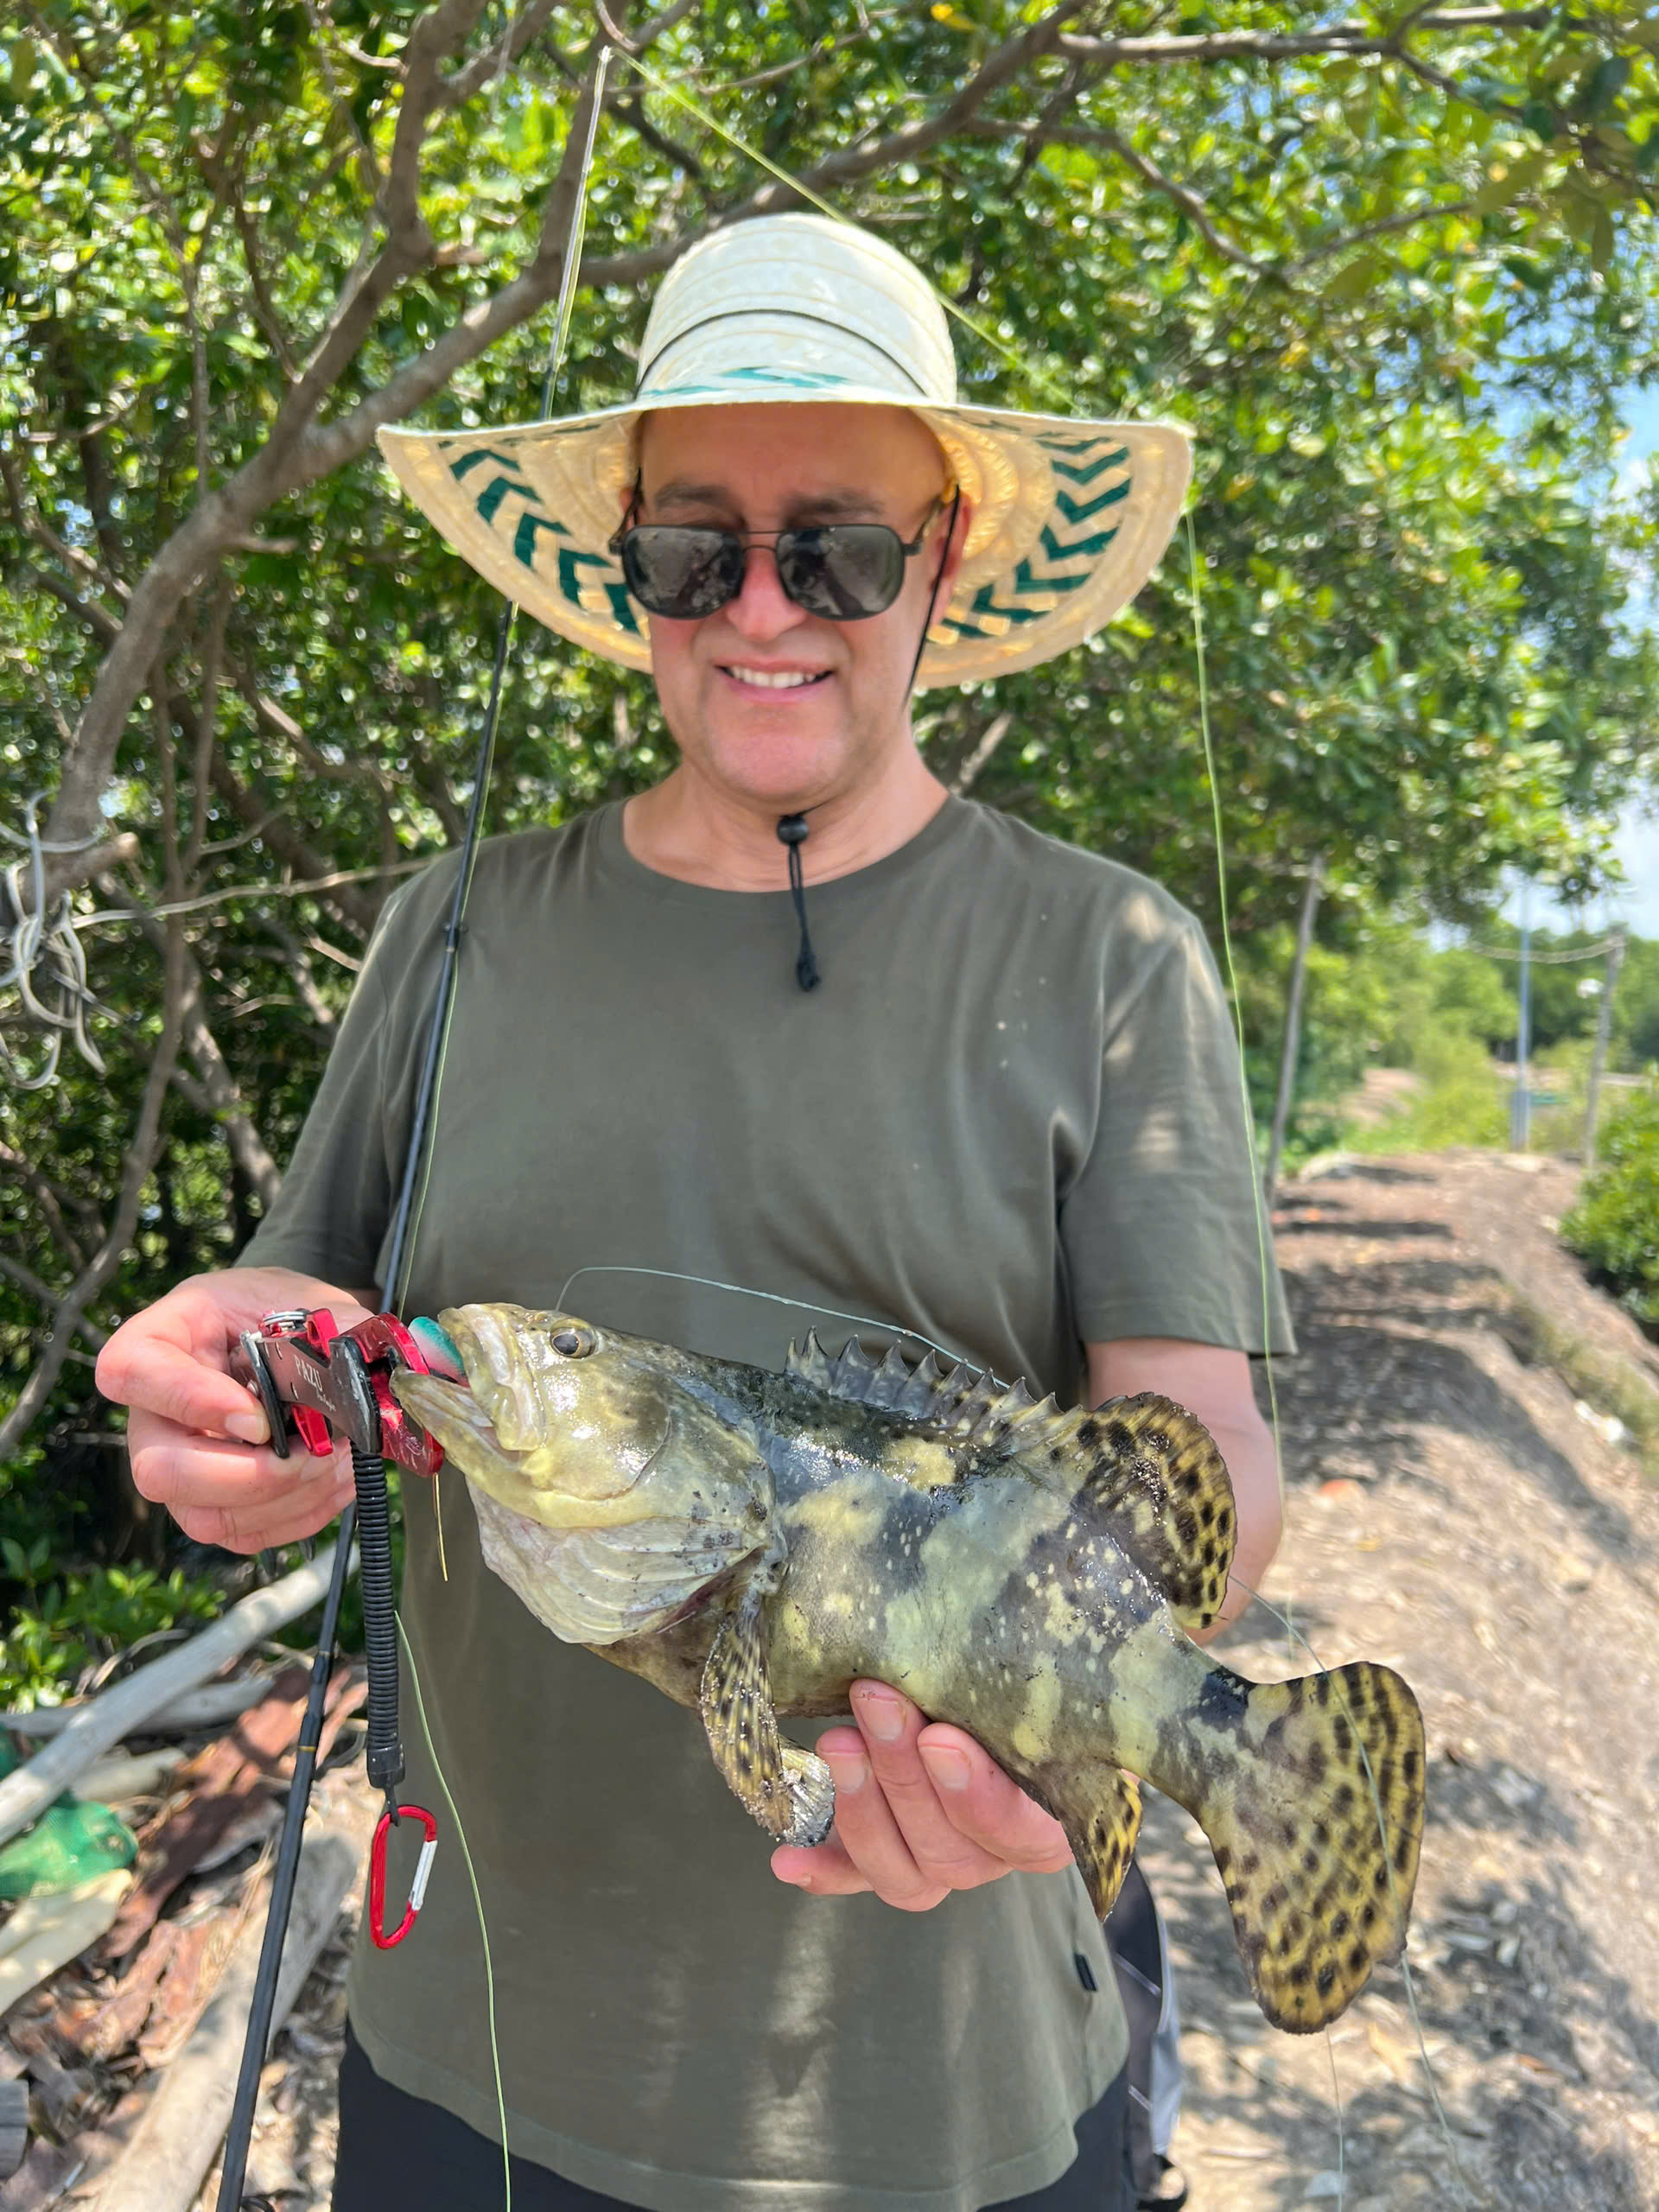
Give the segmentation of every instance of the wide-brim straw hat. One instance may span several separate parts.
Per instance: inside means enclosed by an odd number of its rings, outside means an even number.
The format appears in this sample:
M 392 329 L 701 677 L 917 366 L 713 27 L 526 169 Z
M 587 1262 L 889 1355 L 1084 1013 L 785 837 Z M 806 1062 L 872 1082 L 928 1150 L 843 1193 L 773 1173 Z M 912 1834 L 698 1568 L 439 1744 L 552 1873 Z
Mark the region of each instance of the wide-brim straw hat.
M 693 245 L 664 277 L 648 318 L 635 397 L 623 404 L 558 420 L 457 433 L 382 429 L 380 448 L 404 489 L 466 561 L 550 628 L 609 660 L 641 671 L 651 666 L 647 614 L 629 595 L 620 560 L 608 550 L 635 474 L 634 428 L 651 410 L 810 402 L 906 407 L 931 429 L 973 511 L 960 574 L 948 607 L 933 620 L 917 677 L 921 687 L 979 682 L 1044 662 L 1101 629 L 1139 590 L 1158 563 L 1178 521 L 1191 471 L 1190 435 L 1180 425 L 1042 416 L 961 403 L 947 321 L 926 278 L 894 249 L 864 230 L 813 214 L 787 213 L 730 225 Z

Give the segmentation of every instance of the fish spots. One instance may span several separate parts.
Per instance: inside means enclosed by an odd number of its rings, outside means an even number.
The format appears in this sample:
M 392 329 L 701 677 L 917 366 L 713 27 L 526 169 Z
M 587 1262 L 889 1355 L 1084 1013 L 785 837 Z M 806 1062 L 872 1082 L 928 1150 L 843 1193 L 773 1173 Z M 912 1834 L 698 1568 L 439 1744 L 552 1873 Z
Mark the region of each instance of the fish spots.
M 1248 1707 L 1250 1686 L 1228 1669 L 1217 1667 L 1210 1669 L 1198 1693 L 1196 1718 L 1211 1726 L 1224 1730 L 1235 1729 L 1242 1720 Z

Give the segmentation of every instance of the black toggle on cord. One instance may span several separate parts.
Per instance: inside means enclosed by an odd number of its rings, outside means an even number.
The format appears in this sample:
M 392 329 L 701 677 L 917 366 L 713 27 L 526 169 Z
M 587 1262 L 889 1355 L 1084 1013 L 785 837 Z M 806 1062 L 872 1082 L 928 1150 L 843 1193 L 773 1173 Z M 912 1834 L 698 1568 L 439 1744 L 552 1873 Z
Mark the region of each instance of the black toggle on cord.
M 795 972 L 801 990 L 810 992 L 820 984 L 821 975 L 810 941 L 806 918 L 801 849 L 809 833 L 809 825 L 803 812 L 782 816 L 778 821 L 776 833 L 787 849 L 789 883 L 799 927 L 799 944 Z

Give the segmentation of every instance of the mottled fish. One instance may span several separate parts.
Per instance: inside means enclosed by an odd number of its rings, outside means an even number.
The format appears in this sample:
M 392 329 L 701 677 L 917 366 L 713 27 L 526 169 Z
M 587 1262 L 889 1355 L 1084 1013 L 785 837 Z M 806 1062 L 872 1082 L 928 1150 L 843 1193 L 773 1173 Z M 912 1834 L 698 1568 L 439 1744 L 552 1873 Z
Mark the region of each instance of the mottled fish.
M 868 1355 L 855 1339 L 833 1358 L 810 1336 L 780 1374 L 704 1357 L 553 1313 L 480 1303 L 441 1314 L 464 1363 L 467 1383 L 402 1371 L 396 1394 L 470 1481 L 486 1560 L 542 1622 L 699 1709 L 716 1766 L 770 1836 L 810 1845 L 829 1834 L 835 1796 L 825 1763 L 779 1735 L 777 1716 L 845 1714 L 855 1678 L 894 1683 L 930 1717 L 962 1726 L 1063 1823 L 1098 1914 L 1116 1897 L 1140 1824 L 1139 1776 L 1187 1808 L 1205 1831 L 1227 1890 L 1241 1955 L 1262 2010 L 1279 2027 L 1309 2031 L 1334 2018 L 1403 1940 L 1423 1821 L 1424 1735 L 1414 1694 L 1389 1669 L 1361 1662 L 1280 1684 L 1252 1684 L 1189 1640 L 1214 1620 L 1226 1586 L 1236 1530 L 1231 1483 L 1202 1424 L 1167 1399 L 1148 1394 L 1071 1412 L 966 1366 Z

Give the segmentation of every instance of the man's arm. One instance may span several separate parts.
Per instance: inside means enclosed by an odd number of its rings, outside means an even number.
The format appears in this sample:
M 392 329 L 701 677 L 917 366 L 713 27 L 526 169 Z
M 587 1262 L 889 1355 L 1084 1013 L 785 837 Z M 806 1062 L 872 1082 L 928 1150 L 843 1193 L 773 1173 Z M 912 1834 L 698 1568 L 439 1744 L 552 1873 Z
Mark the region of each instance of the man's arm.
M 1215 1440 L 1231 1478 L 1238 1523 L 1232 1576 L 1217 1621 L 1198 1641 L 1205 1642 L 1246 1610 L 1276 1551 L 1283 1531 L 1281 1488 L 1274 1436 L 1255 1407 L 1248 1355 L 1239 1351 L 1173 1338 L 1147 1338 L 1091 1344 L 1086 1347 L 1090 1402 L 1152 1390 L 1173 1400 L 1201 1421 Z
M 819 1742 L 837 1786 L 836 1823 L 832 1838 L 816 1849 L 782 1846 L 771 1862 L 777 1877 L 821 1895 L 874 1891 L 887 1902 L 912 1911 L 931 1909 L 955 1889 L 976 1887 L 1014 1870 L 1053 1871 L 1070 1864 L 1071 1853 L 1060 1826 L 1031 1800 L 964 1731 L 931 1723 L 891 1685 L 856 1684 L 853 1695 L 856 1728 L 831 1729 Z M 1177 1339 L 1147 1338 L 1093 1344 L 1087 1347 L 1090 1402 L 1149 1390 L 1171 1397 L 1200 1419 L 1214 1437 L 1233 1480 L 1238 1523 L 1235 1573 L 1213 1633 L 1245 1609 L 1276 1548 L 1281 1535 L 1280 1489 L 1273 1437 L 1255 1408 L 1245 1353 Z

